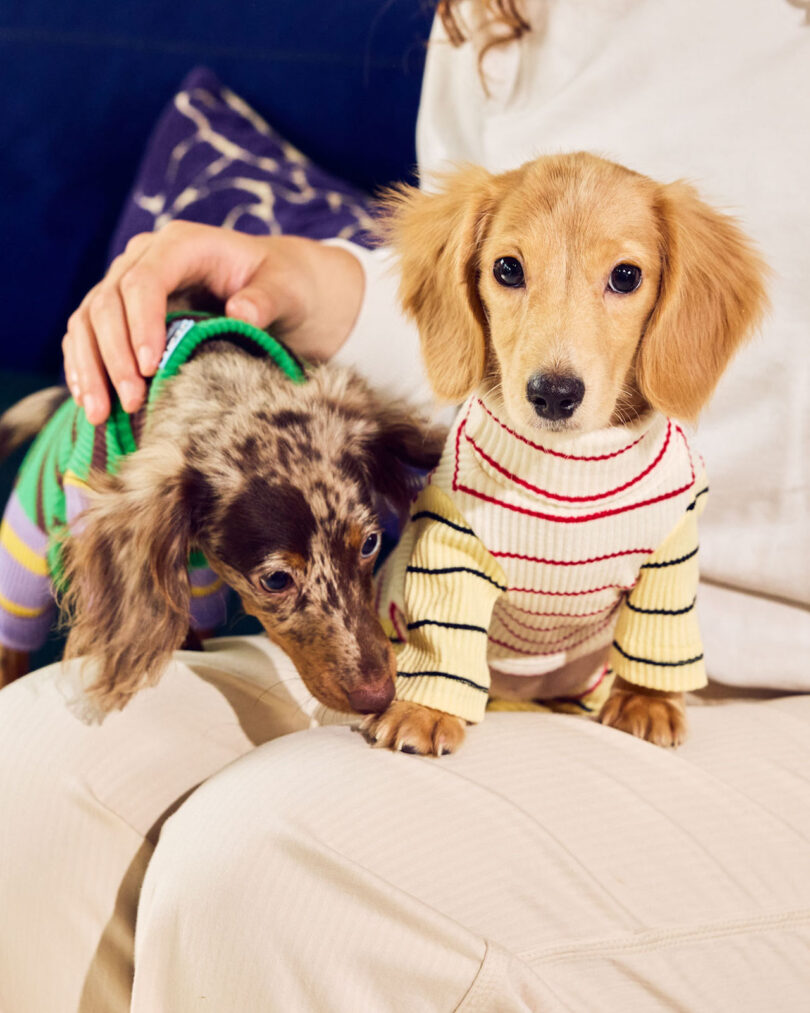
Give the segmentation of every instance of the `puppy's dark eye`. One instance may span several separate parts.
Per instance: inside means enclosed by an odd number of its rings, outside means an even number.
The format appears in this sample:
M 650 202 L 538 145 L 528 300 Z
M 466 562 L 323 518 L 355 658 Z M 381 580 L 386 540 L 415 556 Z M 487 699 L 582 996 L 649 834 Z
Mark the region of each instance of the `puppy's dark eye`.
M 507 287 L 520 287 L 524 285 L 524 273 L 520 261 L 513 257 L 501 257 L 496 260 L 493 266 L 493 274 L 497 282 L 501 285 Z
M 611 290 L 618 294 L 628 294 L 636 290 L 640 285 L 642 278 L 642 272 L 640 268 L 632 264 L 626 263 L 619 263 L 612 271 L 610 275 L 608 285 Z
M 380 545 L 380 536 L 379 532 L 374 532 L 367 537 L 361 548 L 360 552 L 361 558 L 369 558 L 376 553 Z
M 259 582 L 264 590 L 272 593 L 276 593 L 284 591 L 288 589 L 292 582 L 292 578 L 290 574 L 284 571 L 276 571 L 268 575 L 264 575 L 259 578 Z

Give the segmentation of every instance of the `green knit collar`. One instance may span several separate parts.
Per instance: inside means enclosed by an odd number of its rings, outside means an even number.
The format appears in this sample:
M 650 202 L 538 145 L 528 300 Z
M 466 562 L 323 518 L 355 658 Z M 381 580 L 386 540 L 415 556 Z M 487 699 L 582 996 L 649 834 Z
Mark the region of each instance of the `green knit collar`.
M 205 341 L 215 339 L 226 340 L 270 358 L 287 378 L 298 385 L 307 381 L 303 364 L 285 346 L 266 332 L 240 320 L 195 311 L 180 311 L 168 314 L 166 320 L 168 332 L 167 348 L 155 375 L 150 383 L 145 412 L 149 412 L 166 382 L 178 373 L 180 367 L 186 363 L 198 346 Z M 133 429 L 133 417 L 125 412 L 119 401 L 115 399 L 108 422 L 108 443 L 110 437 L 125 455 L 137 450 L 137 441 Z
M 285 375 L 296 384 L 307 381 L 303 365 L 286 347 L 266 332 L 246 322 L 231 318 L 187 311 L 169 313 L 167 318 L 168 338 L 166 351 L 150 386 L 147 404 L 151 407 L 167 380 L 176 375 L 200 344 L 211 339 L 230 340 L 239 345 L 254 346 L 255 350 L 272 359 Z

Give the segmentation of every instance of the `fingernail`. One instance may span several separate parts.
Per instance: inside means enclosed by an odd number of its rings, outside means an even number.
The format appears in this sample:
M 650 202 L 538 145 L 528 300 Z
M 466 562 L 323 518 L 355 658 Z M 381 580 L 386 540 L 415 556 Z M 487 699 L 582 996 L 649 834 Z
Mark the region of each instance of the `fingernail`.
M 98 404 L 96 400 L 92 395 L 88 395 L 83 402 L 83 407 L 88 420 L 92 423 L 98 408 Z
M 245 321 L 252 324 L 257 324 L 258 318 L 256 307 L 249 301 L 240 299 L 234 302 L 229 302 L 226 309 L 228 315 Z
M 141 373 L 147 375 L 151 373 L 157 365 L 154 354 L 148 346 L 141 346 L 137 352 L 137 359 Z
M 125 381 L 121 384 L 120 393 L 120 401 L 126 412 L 131 412 L 138 406 L 140 401 L 141 389 L 139 385 L 130 381 Z

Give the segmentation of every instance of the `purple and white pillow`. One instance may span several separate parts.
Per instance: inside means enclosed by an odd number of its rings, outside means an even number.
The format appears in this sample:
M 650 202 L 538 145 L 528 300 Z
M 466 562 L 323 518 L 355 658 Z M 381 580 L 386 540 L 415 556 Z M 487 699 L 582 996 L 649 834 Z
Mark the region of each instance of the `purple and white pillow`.
M 174 218 L 227 227 L 254 235 L 293 234 L 315 239 L 342 238 L 371 247 L 371 197 L 319 167 L 275 131 L 251 107 L 221 83 L 213 72 L 202 66 L 191 71 L 158 122 L 146 150 L 135 183 L 119 221 L 110 249 L 110 259 L 120 253 L 134 234 L 158 229 Z

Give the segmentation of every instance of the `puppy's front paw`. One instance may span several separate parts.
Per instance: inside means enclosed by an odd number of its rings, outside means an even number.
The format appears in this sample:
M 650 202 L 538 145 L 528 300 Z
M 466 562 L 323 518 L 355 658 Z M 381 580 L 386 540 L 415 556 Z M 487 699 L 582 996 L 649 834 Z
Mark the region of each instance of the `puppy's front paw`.
M 626 683 L 614 686 L 598 717 L 600 722 L 631 734 L 663 747 L 677 747 L 685 741 L 687 736 L 687 724 L 683 694 L 658 692 L 631 687 Z
M 403 752 L 439 756 L 453 752 L 462 744 L 465 733 L 465 722 L 458 717 L 408 701 L 394 701 L 381 715 L 370 715 L 361 722 L 358 728 L 375 747 L 387 748 Z

